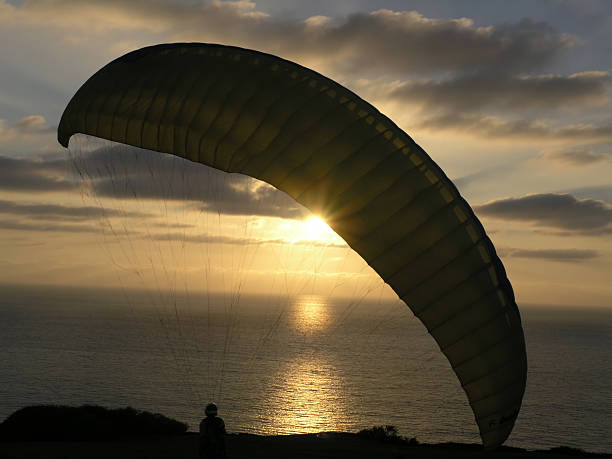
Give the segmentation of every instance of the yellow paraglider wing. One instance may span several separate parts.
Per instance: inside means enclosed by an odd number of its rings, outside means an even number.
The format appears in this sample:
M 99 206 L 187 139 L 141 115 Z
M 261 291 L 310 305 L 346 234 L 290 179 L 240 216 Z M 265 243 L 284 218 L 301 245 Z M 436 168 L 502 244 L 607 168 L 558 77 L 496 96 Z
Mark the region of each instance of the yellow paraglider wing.
M 58 129 L 58 139 L 64 147 L 76 132 L 152 150 L 173 154 L 229 172 L 245 174 L 264 181 L 285 192 L 325 220 L 383 278 L 423 322 L 448 359 L 468 396 L 485 446 L 494 447 L 503 443 L 510 433 L 520 408 L 526 381 L 526 355 L 522 325 L 510 283 L 493 246 L 473 212 L 446 175 L 409 136 L 367 102 L 335 82 L 311 70 L 271 55 L 229 46 L 191 43 L 159 45 L 131 52 L 102 68 L 79 89 L 65 110 Z

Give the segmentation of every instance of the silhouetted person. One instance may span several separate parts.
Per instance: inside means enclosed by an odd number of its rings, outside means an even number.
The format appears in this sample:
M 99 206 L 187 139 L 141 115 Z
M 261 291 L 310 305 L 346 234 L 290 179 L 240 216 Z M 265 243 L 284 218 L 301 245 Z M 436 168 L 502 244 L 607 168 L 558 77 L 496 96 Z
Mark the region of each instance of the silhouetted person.
M 226 431 L 223 419 L 217 416 L 217 407 L 213 402 L 206 406 L 205 412 L 206 416 L 200 423 L 199 428 L 200 433 L 199 454 L 200 459 L 226 459 L 225 438 Z

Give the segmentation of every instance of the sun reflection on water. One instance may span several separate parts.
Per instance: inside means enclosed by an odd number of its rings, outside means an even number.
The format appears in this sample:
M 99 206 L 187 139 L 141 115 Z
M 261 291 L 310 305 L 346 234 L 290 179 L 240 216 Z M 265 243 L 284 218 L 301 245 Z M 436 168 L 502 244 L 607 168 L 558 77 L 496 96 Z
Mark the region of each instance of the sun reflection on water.
M 291 323 L 298 331 L 304 334 L 309 334 L 325 330 L 331 324 L 331 318 L 327 303 L 324 298 L 318 295 L 301 295 L 295 299 L 291 313 Z
M 269 403 L 265 414 L 271 431 L 279 433 L 307 433 L 340 430 L 344 424 L 348 415 L 347 404 L 343 378 L 339 374 L 334 365 L 315 356 L 299 357 L 283 366 L 279 370 L 270 389 Z
M 297 342 L 288 342 L 283 351 L 284 355 L 270 377 L 265 408 L 261 414 L 260 422 L 265 424 L 268 433 L 288 434 L 293 433 L 308 433 L 337 430 L 342 430 L 350 416 L 346 384 L 346 377 L 334 361 L 330 359 L 327 347 L 323 343 L 328 337 L 334 315 L 330 305 L 324 297 L 315 294 L 296 297 L 288 312 L 288 325 L 302 336 Z

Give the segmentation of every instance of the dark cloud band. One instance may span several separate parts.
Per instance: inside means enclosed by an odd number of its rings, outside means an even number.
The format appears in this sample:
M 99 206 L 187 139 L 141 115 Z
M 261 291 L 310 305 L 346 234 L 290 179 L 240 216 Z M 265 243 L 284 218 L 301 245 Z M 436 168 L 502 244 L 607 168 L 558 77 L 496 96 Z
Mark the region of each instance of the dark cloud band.
M 314 247 L 335 248 L 347 248 L 347 244 L 319 241 L 306 239 L 293 241 L 280 238 L 276 239 L 241 238 L 235 237 L 206 234 L 187 235 L 179 233 L 167 233 L 154 236 L 153 239 L 160 241 L 174 241 L 199 244 L 208 243 L 234 245 L 290 245 Z
M 309 212 L 287 195 L 268 185 L 243 175 L 227 173 L 169 155 L 118 145 L 75 153 L 71 158 L 52 158 L 48 160 L 19 159 L 0 156 L 0 188 L 9 191 L 43 193 L 65 191 L 92 193 L 98 198 L 111 198 L 138 201 L 154 200 L 170 202 L 188 202 L 193 210 L 235 215 L 252 215 L 296 219 L 303 219 Z M 53 211 L 67 219 L 72 212 L 75 218 L 94 215 L 101 210 L 43 205 L 39 207 L 12 206 L 11 212 L 36 214 L 49 216 Z M 104 210 L 107 217 L 123 215 L 127 213 L 113 210 L 111 204 Z M 97 141 L 93 140 L 87 147 L 95 147 Z M 4 202 L 4 212 L 8 211 L 8 203 Z
M 422 82 L 403 83 L 390 91 L 388 97 L 410 103 L 423 104 L 426 110 L 444 110 L 455 112 L 475 111 L 486 107 L 501 110 L 523 111 L 533 109 L 580 108 L 604 103 L 610 77 L 607 72 L 585 72 L 569 76 L 554 75 L 524 76 L 501 75 L 496 72 L 464 76 L 446 80 L 433 80 Z
M 605 234 L 610 231 L 612 224 L 612 206 L 602 201 L 590 199 L 578 199 L 569 194 L 535 194 L 517 198 L 503 198 L 474 207 L 479 215 L 510 221 L 522 221 L 543 227 L 597 234 Z
M 54 160 L 48 161 L 25 159 L 17 159 L 4 156 L 0 156 L 0 189 L 11 191 L 26 192 L 50 192 L 76 190 L 77 186 L 73 181 L 67 180 L 66 175 L 68 171 L 67 162 Z
M 570 262 L 568 263 L 587 261 L 599 257 L 600 253 L 597 250 L 583 249 L 529 249 L 507 248 L 498 251 L 502 257 L 508 257 L 534 259 L 559 262 Z
M 576 125 L 557 128 L 536 120 L 506 120 L 499 118 L 477 114 L 452 113 L 451 112 L 423 119 L 418 125 L 423 129 L 437 132 L 446 131 L 454 131 L 491 139 L 505 139 L 509 138 L 522 139 L 537 139 L 541 141 L 567 141 L 579 143 L 587 142 L 592 143 L 605 143 L 612 142 L 612 123 L 597 125 L 590 124 Z
M 542 155 L 544 158 L 562 164 L 579 167 L 584 166 L 588 166 L 593 164 L 606 162 L 612 160 L 612 154 L 606 153 L 601 153 L 588 149 L 582 149 L 581 148 L 567 150 L 550 152 Z
M 193 208 L 202 211 L 236 215 L 253 215 L 297 219 L 303 219 L 308 213 L 305 209 L 284 193 L 264 183 L 240 174 L 231 174 L 170 155 L 117 145 L 107 148 L 102 148 L 89 153 L 77 154 L 74 161 L 77 170 L 94 191 L 96 195 L 120 199 L 186 201 L 193 202 Z
M 98 21 L 98 27 L 133 33 L 140 31 L 150 32 L 152 23 L 164 30 L 164 35 L 174 41 L 217 41 L 223 36 L 226 44 L 255 48 L 302 62 L 346 72 L 358 69 L 362 74 L 370 69 L 377 69 L 389 74 L 421 74 L 434 71 L 457 72 L 502 68 L 524 71 L 541 67 L 578 43 L 576 38 L 559 32 L 547 24 L 526 19 L 514 24 L 478 27 L 468 18 L 444 19 L 428 18 L 415 11 L 394 11 L 382 9 L 368 13 L 355 13 L 340 19 L 317 16 L 301 21 L 272 17 L 257 10 L 254 2 L 245 1 L 229 2 L 168 2 L 157 0 L 110 1 L 106 2 L 61 0 L 56 2 L 30 1 L 20 8 L 22 15 L 38 18 L 53 17 L 73 28 L 77 18 L 85 24 L 90 18 Z
M 142 218 L 150 216 L 150 214 L 139 212 L 133 212 L 121 211 L 113 209 L 104 209 L 100 207 L 90 206 L 67 206 L 55 204 L 37 204 L 21 203 L 12 201 L 0 200 L 0 213 L 22 216 L 38 220 L 83 220 L 116 217 Z

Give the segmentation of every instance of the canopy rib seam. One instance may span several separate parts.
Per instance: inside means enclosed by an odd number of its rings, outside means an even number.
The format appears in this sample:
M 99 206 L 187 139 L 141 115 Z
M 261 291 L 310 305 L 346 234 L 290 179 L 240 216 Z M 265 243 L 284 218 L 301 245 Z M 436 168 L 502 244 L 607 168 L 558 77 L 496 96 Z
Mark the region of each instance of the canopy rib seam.
M 514 386 L 518 384 L 523 382 L 523 378 L 519 377 L 514 379 L 509 383 L 505 385 L 500 389 L 491 394 L 481 398 L 477 400 L 470 400 L 470 405 L 472 405 L 483 401 L 496 396 Z M 485 412 L 476 419 L 481 419 L 489 417 L 495 414 L 495 412 L 500 411 L 500 407 L 496 407 L 492 412 Z M 505 403 L 501 406 L 512 406 L 516 403 Z
M 143 145 L 144 133 L 145 126 L 148 120 L 149 114 L 156 101 L 159 94 L 161 90 L 161 86 L 159 83 L 164 80 L 167 76 L 167 74 L 163 74 L 159 73 L 157 79 L 152 79 L 149 81 L 156 81 L 157 83 L 154 93 L 151 98 L 150 102 L 143 114 L 142 118 L 142 122 L 140 132 L 140 144 Z M 159 144 L 157 144 L 156 147 L 159 148 Z
M 251 93 L 236 111 L 237 114 L 234 118 L 229 128 L 220 138 L 217 142 L 214 153 L 213 164 L 217 164 L 217 153 L 218 149 L 225 140 L 230 134 L 243 113 L 245 108 L 253 101 L 260 92 L 259 90 L 264 82 L 265 78 L 261 78 L 262 76 L 267 76 L 268 74 L 265 69 L 260 67 L 261 68 L 256 68 L 257 71 L 248 74 L 252 77 L 257 74 L 257 80 Z M 229 161 L 226 162 L 229 166 L 236 150 L 230 155 Z M 241 82 L 250 80 L 255 78 L 248 78 L 246 79 L 242 79 Z
M 268 150 L 277 140 L 280 133 L 285 129 L 287 125 L 293 121 L 294 117 L 306 107 L 306 106 L 325 94 L 324 91 L 319 90 L 305 100 L 296 108 L 291 112 L 278 128 L 278 133 L 269 141 L 267 145 L 260 150 L 260 153 Z M 264 172 L 274 163 L 280 154 L 282 154 L 282 149 L 278 152 L 270 159 L 266 163 L 254 176 L 258 177 L 262 177 Z
M 395 186 L 399 183 L 404 181 L 407 175 L 414 173 L 418 169 L 414 166 L 404 170 L 401 175 L 394 179 L 391 184 L 367 199 L 358 209 L 351 211 L 352 212 L 346 216 L 349 217 L 363 211 L 367 207 L 373 202 L 381 196 L 386 193 Z M 355 186 L 356 180 L 348 189 L 343 192 L 347 192 L 350 187 Z M 380 167 L 384 163 L 380 162 L 376 167 L 376 168 Z M 399 150 L 394 150 L 395 153 Z M 362 179 L 363 175 L 359 178 Z
M 501 365 L 492 369 L 483 375 L 477 377 L 470 380 L 466 382 L 462 382 L 462 387 L 467 390 L 467 386 L 468 386 L 489 376 L 499 371 L 499 370 L 516 362 L 523 361 L 522 355 L 521 357 L 511 359 L 506 361 Z M 487 397 L 482 397 L 485 398 Z
M 491 351 L 507 341 L 513 341 L 510 339 L 517 335 L 516 330 L 512 330 L 508 333 L 504 334 L 500 339 L 496 341 L 486 349 L 484 349 L 476 354 L 465 359 L 461 361 L 451 365 L 454 370 L 474 360 Z M 448 347 L 447 347 L 440 349 L 444 354 Z
M 338 192 L 338 194 L 344 193 L 358 182 L 380 166 L 382 164 L 391 156 L 395 154 L 400 150 L 396 148 L 388 152 L 383 156 L 381 156 L 379 160 L 375 164 L 371 165 L 369 169 L 361 174 L 358 178 L 349 183 L 344 189 Z M 384 131 L 375 137 L 378 138 L 385 135 L 385 133 L 390 131 Z M 336 167 L 332 168 L 336 170 Z M 363 151 L 359 153 L 360 155 Z
M 116 103 L 114 107 L 112 107 L 110 129 L 110 136 L 112 140 L 113 134 L 115 122 L 117 117 L 117 113 L 122 102 L 125 97 L 129 91 L 133 82 L 139 78 L 134 76 L 134 79 L 130 81 L 130 84 L 126 85 L 122 91 L 121 96 Z M 100 117 L 98 115 L 96 122 L 96 135 L 98 134 L 98 130 L 99 122 Z M 117 141 L 121 141 L 118 138 Z
M 87 126 L 89 113 L 91 108 L 94 103 L 96 98 L 92 97 L 85 111 L 84 116 L 84 130 L 87 130 Z M 99 134 L 99 130 L 100 116 L 96 114 L 96 121 L 95 132 L 93 135 L 97 136 Z M 108 107 L 112 110 L 108 113 L 111 117 L 111 124 L 117 109 L 117 106 L 114 107 Z M 114 87 L 119 79 L 118 75 L 113 81 L 112 87 Z M 119 100 L 120 101 L 124 98 L 125 92 L 124 92 Z M 139 78 L 135 77 L 130 83 L 132 83 Z M 117 71 L 115 74 L 116 75 L 120 74 Z M 105 103 L 102 103 L 102 107 L 104 107 Z M 111 129 L 111 136 L 112 134 L 112 127 Z M 95 91 L 96 93 L 99 91 Z M 130 87 L 130 85 L 127 86 Z
M 187 152 L 189 140 L 192 134 L 197 135 L 193 126 L 196 120 L 201 113 L 203 107 L 208 100 L 209 95 L 215 87 L 219 86 L 224 80 L 221 72 L 219 72 L 216 79 L 213 80 L 207 88 L 200 100 L 197 108 L 192 118 L 187 126 L 187 133 L 185 139 L 185 151 Z M 199 152 L 200 140 L 198 137 L 198 151 L 196 151 L 197 155 L 197 161 L 199 161 Z M 211 119 L 211 123 L 206 127 L 205 133 L 207 133 L 213 121 Z
M 438 209 L 423 221 L 413 228 L 406 234 L 402 235 L 397 241 L 393 241 L 391 244 L 386 247 L 371 260 L 373 263 L 403 242 L 417 231 L 418 231 L 428 224 L 435 218 L 442 214 L 448 207 L 445 205 Z M 457 229 L 458 227 L 467 225 L 467 221 L 460 223 L 439 239 L 440 240 Z
M 434 304 L 444 297 L 449 294 L 458 287 L 463 284 L 468 282 L 478 275 L 486 271 L 491 267 L 491 263 L 487 263 L 484 267 L 473 273 L 468 277 L 455 284 L 450 288 L 446 290 L 436 297 L 425 304 L 423 308 L 415 312 L 415 316 L 426 310 L 430 305 Z M 404 298 L 401 295 L 400 298 Z
M 482 239 L 478 239 L 477 241 L 462 251 L 447 262 L 442 265 L 437 269 L 422 279 L 416 284 L 411 286 L 406 292 L 401 295 L 407 294 L 430 280 L 436 275 L 467 254 L 477 246 L 477 243 Z M 387 278 L 391 284 L 391 278 L 394 277 L 402 271 L 406 269 L 406 267 L 402 268 L 391 276 L 387 277 Z
M 471 307 L 476 303 L 480 301 L 487 296 L 496 291 L 496 286 L 491 289 L 487 290 L 482 294 L 476 298 L 461 306 L 461 308 L 453 313 L 449 318 L 444 320 L 442 323 L 446 322 L 446 320 L 450 320 L 454 316 L 460 314 Z M 419 312 L 419 315 L 415 314 L 417 317 L 421 318 L 420 315 L 423 312 L 427 311 L 430 308 L 425 308 Z M 434 305 L 431 303 L 430 307 Z M 436 327 L 440 325 L 439 323 Z
M 472 301 L 433 327 L 428 331 L 433 334 L 433 332 L 456 318 L 470 309 L 476 306 L 482 299 L 487 297 L 493 293 L 498 289 L 495 288 L 488 290 L 482 295 L 475 300 Z
M 282 150 L 289 151 L 293 145 L 299 141 L 310 132 L 315 131 L 320 128 L 322 121 L 334 113 L 339 109 L 343 107 L 343 105 L 335 105 L 324 113 L 311 124 L 303 130 L 285 145 L 283 146 Z M 274 163 L 276 161 L 272 160 L 267 163 L 263 170 L 260 171 L 259 175 L 264 176 L 265 174 Z M 282 184 L 290 174 L 289 172 L 281 181 L 278 181 L 278 188 L 282 190 Z M 326 91 L 319 91 L 319 95 L 325 94 Z M 280 152 L 273 158 L 276 159 L 281 152 Z M 304 104 L 299 108 L 301 109 L 307 104 Z
M 498 404 L 492 409 L 483 412 L 482 415 L 475 415 L 476 421 L 487 418 L 494 415 L 505 408 L 515 405 L 517 400 L 513 396 L 511 401 L 506 403 Z M 517 378 L 510 383 L 503 386 L 503 389 L 492 394 L 490 396 L 484 397 L 475 401 L 468 401 L 472 407 L 476 404 L 485 401 L 489 398 L 492 398 L 497 396 L 503 392 L 512 390 L 513 387 L 519 386 L 520 378 Z
M 139 84 L 140 89 L 138 89 L 138 93 L 132 108 L 129 115 L 124 132 L 124 138 L 127 142 L 127 137 L 130 125 L 130 119 L 136 111 L 136 108 L 141 100 L 144 92 L 144 84 Z M 142 130 L 142 126 L 146 120 L 141 116 L 140 119 L 140 130 Z M 146 78 L 141 78 L 142 82 L 147 81 Z
M 234 160 L 236 154 L 257 134 L 260 129 L 266 122 L 272 108 L 277 106 L 279 102 L 283 101 L 286 94 L 291 90 L 297 87 L 301 84 L 308 80 L 300 80 L 285 88 L 285 90 L 271 103 L 267 106 L 259 122 L 253 131 L 235 150 L 232 154 L 231 160 L 229 164 L 230 169 L 232 169 L 232 164 Z M 267 147 L 267 146 L 257 153 L 257 155 L 261 154 Z
M 296 81 L 292 84 L 286 86 L 279 96 L 270 104 L 266 107 L 260 120 L 252 131 L 241 144 L 237 146 L 231 154 L 228 163 L 228 169 L 232 171 L 235 156 L 257 133 L 265 123 L 272 107 L 277 105 L 281 101 L 282 101 L 287 93 L 296 87 L 300 85 L 304 81 Z
M 346 131 L 355 126 L 359 121 L 363 120 L 364 117 L 360 117 L 353 120 L 340 130 L 341 131 L 326 141 L 321 145 L 316 148 L 313 153 L 300 163 L 293 168 L 292 169 L 283 180 L 279 183 L 279 187 L 298 169 L 303 166 L 307 163 L 321 150 L 346 133 Z M 344 107 L 348 102 L 347 100 L 346 102 L 339 104 L 338 107 Z
M 283 179 L 278 182 L 279 189 L 282 189 L 284 183 L 301 167 L 309 162 L 316 153 L 319 150 L 334 140 L 342 134 L 342 133 L 335 135 L 322 145 L 312 149 L 314 152 L 308 156 L 290 170 L 287 173 Z M 324 120 L 335 113 L 339 109 L 343 108 L 346 103 L 335 105 L 332 109 L 327 112 L 305 131 L 301 132 L 301 136 L 305 136 L 311 131 L 319 129 Z M 285 148 L 289 149 L 299 140 L 296 138 L 289 143 Z M 353 124 L 349 123 L 346 128 Z
M 496 320 L 501 316 L 507 312 L 507 308 L 505 307 L 499 311 L 493 316 L 481 324 L 475 327 L 450 343 L 444 346 L 445 347 L 440 349 L 443 351 L 456 344 L 471 335 L 477 332 L 483 328 L 489 325 Z
M 296 201 L 300 201 L 303 197 L 305 193 L 319 184 L 330 176 L 336 169 L 340 167 L 348 161 L 354 156 L 362 152 L 372 143 L 384 134 L 377 132 L 375 135 L 368 139 L 364 142 L 355 150 L 349 154 L 331 168 L 323 175 L 319 177 L 303 190 L 300 194 L 295 197 Z
M 217 122 L 223 113 L 225 104 L 239 88 L 242 81 L 244 81 L 244 78 L 240 78 L 238 79 L 232 79 L 230 88 L 222 97 L 222 103 L 220 104 L 220 108 L 211 121 L 205 132 L 199 136 L 198 145 L 198 156 L 199 158 L 202 151 L 202 144 L 209 132 Z M 216 167 L 216 149 L 219 141 L 215 141 L 215 148 L 213 151 L 213 155 L 212 162 L 211 166 Z
M 346 189 L 350 188 L 354 183 L 363 177 L 371 173 L 371 171 L 375 169 L 386 160 L 390 156 L 398 150 L 394 150 L 389 152 L 384 156 L 380 156 L 379 160 L 363 173 L 359 177 L 356 181 L 350 183 L 346 188 L 341 191 L 337 193 L 340 194 L 346 191 Z M 384 135 L 385 130 L 384 132 L 380 133 L 380 136 L 376 136 L 377 138 Z M 337 167 L 332 168 L 337 170 Z
M 162 111 L 161 110 L 161 115 L 157 124 L 157 145 L 161 150 L 161 133 L 164 119 L 166 115 L 166 110 L 172 93 L 170 89 L 170 91 L 164 92 L 165 98 Z M 172 86 L 174 86 L 176 82 L 181 76 L 181 72 L 174 72 L 176 73 L 167 79 L 173 78 L 172 82 Z M 174 137 L 173 142 L 174 144 Z
M 173 137 L 172 147 L 175 152 L 178 151 L 178 147 L 176 133 L 178 127 L 176 121 L 180 114 L 183 112 L 186 102 L 196 86 L 198 86 L 202 78 L 202 74 L 199 72 L 193 72 L 195 76 L 188 90 L 183 92 L 183 96 L 179 106 L 172 122 L 172 139 Z M 183 150 L 182 156 L 185 157 L 187 156 L 186 145 L 185 143 Z M 184 123 L 181 127 L 186 128 L 185 136 L 187 136 L 188 127 Z
M 406 234 L 405 234 L 398 240 L 386 247 L 382 252 L 371 259 L 371 263 L 374 264 L 381 257 L 385 255 L 397 247 L 401 243 L 408 239 L 417 232 L 423 229 L 423 227 L 430 223 L 435 217 L 441 214 L 445 209 L 445 207 L 441 207 L 424 221 L 411 230 Z M 461 223 L 454 227 L 437 239 L 430 245 L 418 252 L 405 262 L 404 265 L 409 264 L 424 254 L 431 250 L 440 242 L 468 224 L 469 220 Z M 391 277 L 401 270 L 401 269 L 394 272 Z
M 389 221 L 395 217 L 400 214 L 407 208 L 413 204 L 423 195 L 433 190 L 438 188 L 440 182 L 427 186 L 420 190 L 414 195 L 406 202 L 402 204 L 402 206 L 386 217 L 373 228 L 363 235 L 361 239 L 364 240 L 370 238 L 374 234 L 382 227 L 386 225 Z M 441 209 L 450 205 L 452 203 L 446 203 L 440 208 L 435 210 L 434 213 Z M 359 212 L 356 212 L 348 215 L 348 217 L 353 216 Z
M 463 226 L 466 223 L 464 222 L 445 235 L 430 246 L 421 251 L 406 261 L 400 268 L 389 274 L 384 276 L 389 279 L 389 280 L 408 268 L 410 264 L 417 260 L 428 252 L 432 250 L 436 247 L 438 242 L 452 234 Z M 464 249 L 436 270 L 410 289 L 411 290 L 429 279 L 440 271 L 471 250 L 479 242 L 477 241 Z

